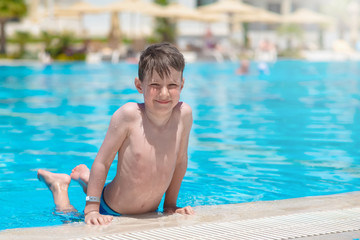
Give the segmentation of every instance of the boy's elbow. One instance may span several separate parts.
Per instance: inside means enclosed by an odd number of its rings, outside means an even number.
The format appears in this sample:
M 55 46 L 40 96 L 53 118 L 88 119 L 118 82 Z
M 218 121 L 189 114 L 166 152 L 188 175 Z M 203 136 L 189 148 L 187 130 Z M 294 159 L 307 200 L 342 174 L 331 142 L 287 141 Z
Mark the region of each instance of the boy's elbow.
M 106 171 L 110 168 L 111 164 L 111 162 L 106 162 L 95 159 L 94 163 L 93 164 L 91 169 L 95 169 L 97 171 L 105 170 Z
M 182 157 L 180 161 L 179 160 L 176 167 L 178 171 L 184 173 L 184 175 L 186 171 L 188 166 L 188 161 L 187 154 L 186 156 Z

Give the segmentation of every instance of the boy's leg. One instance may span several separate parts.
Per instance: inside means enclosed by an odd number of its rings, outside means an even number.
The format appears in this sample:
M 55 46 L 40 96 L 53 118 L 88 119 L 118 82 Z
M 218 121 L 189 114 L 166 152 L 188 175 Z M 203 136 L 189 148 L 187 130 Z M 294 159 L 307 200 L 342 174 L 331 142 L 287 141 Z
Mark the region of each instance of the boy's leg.
M 73 169 L 71 175 L 70 174 L 71 179 L 78 182 L 82 187 L 85 194 L 87 193 L 87 188 L 90 174 L 90 170 L 89 169 L 86 165 L 82 164 L 80 164 Z
M 38 179 L 46 184 L 49 189 L 52 193 L 56 207 L 56 210 L 62 212 L 72 212 L 77 210 L 70 204 L 70 201 L 68 195 L 68 188 L 71 180 L 70 176 L 66 174 L 62 174 L 54 173 L 44 170 L 39 169 L 41 170 L 38 170 Z

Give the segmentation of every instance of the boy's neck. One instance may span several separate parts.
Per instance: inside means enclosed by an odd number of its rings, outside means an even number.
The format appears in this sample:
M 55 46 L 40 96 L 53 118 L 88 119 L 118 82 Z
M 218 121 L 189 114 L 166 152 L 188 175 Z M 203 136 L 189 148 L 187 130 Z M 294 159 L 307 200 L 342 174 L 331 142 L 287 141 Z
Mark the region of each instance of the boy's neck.
M 171 118 L 172 112 L 172 111 L 168 113 L 160 115 L 159 114 L 155 114 L 149 111 L 148 112 L 146 108 L 144 108 L 144 113 L 149 121 L 154 125 L 159 128 L 163 127 L 168 123 L 170 118 Z

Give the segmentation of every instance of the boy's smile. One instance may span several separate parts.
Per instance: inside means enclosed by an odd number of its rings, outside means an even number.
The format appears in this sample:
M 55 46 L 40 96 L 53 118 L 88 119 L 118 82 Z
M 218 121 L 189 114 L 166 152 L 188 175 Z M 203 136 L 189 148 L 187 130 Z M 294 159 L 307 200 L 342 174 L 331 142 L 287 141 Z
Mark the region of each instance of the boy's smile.
M 157 100 L 159 101 L 155 101 L 158 102 L 160 104 L 167 104 L 171 102 L 169 101 L 163 101 Z

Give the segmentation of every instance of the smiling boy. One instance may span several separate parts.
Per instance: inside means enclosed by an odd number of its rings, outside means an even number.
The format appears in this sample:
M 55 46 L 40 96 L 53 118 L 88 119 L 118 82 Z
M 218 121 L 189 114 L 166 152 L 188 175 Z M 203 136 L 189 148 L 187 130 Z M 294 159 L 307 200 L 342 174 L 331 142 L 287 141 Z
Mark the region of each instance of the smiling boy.
M 165 192 L 164 211 L 169 213 L 193 214 L 194 210 L 190 206 L 182 208 L 177 207 L 177 199 L 181 184 L 187 168 L 187 153 L 189 137 L 192 124 L 192 111 L 189 105 L 179 101 L 184 84 L 183 72 L 185 64 L 183 56 L 175 47 L 167 43 L 150 45 L 140 56 L 138 78 L 135 78 L 135 87 L 144 98 L 144 103 L 128 103 L 119 108 L 113 115 L 106 135 L 92 166 L 91 171 L 84 165 L 77 166 L 70 175 L 53 173 L 43 170 L 38 171 L 38 178 L 47 184 L 53 195 L 55 204 L 59 211 L 75 211 L 68 198 L 67 188 L 71 179 L 79 182 L 87 196 L 86 206 L 84 211 L 86 224 L 108 224 L 112 219 L 112 215 L 129 214 L 139 214 L 156 211 Z M 105 185 L 107 173 L 117 153 L 118 159 L 116 176 L 109 184 Z

